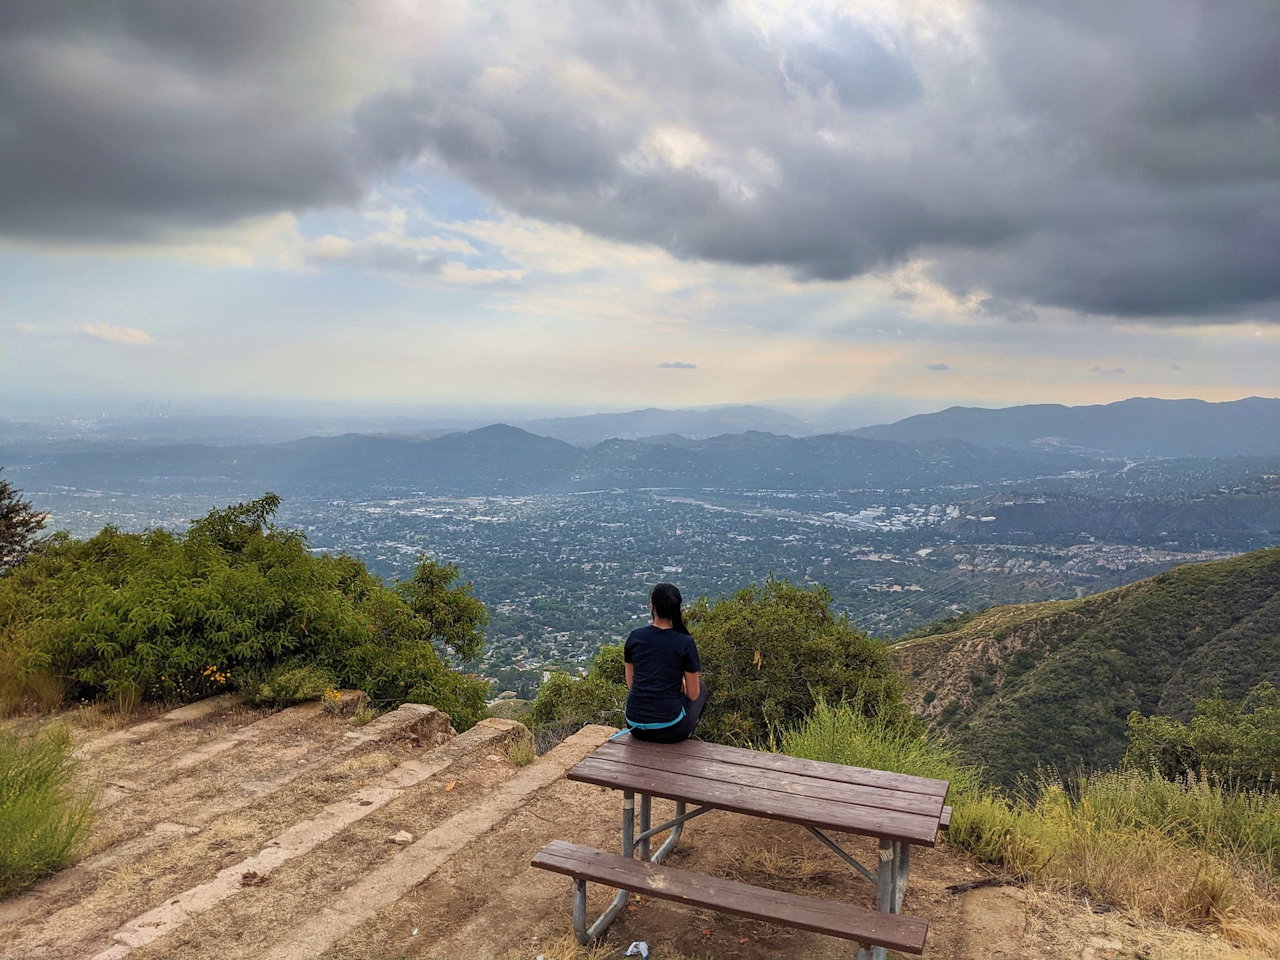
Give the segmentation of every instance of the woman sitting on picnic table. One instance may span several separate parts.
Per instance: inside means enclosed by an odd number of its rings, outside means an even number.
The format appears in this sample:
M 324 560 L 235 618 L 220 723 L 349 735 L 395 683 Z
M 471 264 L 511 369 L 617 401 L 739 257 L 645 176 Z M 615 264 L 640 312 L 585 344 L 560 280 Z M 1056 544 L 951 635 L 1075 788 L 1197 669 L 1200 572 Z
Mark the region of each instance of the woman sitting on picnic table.
M 700 678 L 700 662 L 696 645 L 685 625 L 681 613 L 682 595 L 672 583 L 658 583 L 650 593 L 651 625 L 632 631 L 624 647 L 625 679 L 629 692 L 626 705 L 626 719 L 632 735 L 638 739 L 661 743 L 673 743 L 687 739 L 695 732 L 708 696 L 708 689 Z

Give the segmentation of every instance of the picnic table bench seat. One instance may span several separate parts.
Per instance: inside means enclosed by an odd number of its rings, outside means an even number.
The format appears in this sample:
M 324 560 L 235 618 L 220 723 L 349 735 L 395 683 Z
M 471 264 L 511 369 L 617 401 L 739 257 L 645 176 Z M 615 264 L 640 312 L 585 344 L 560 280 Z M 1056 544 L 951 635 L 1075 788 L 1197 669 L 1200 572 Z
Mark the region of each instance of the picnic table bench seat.
M 914 954 L 922 954 L 928 927 L 927 921 L 852 905 L 796 895 L 646 862 L 561 841 L 551 841 L 533 858 L 532 865 L 584 881 L 588 880 L 652 897 L 778 924 Z

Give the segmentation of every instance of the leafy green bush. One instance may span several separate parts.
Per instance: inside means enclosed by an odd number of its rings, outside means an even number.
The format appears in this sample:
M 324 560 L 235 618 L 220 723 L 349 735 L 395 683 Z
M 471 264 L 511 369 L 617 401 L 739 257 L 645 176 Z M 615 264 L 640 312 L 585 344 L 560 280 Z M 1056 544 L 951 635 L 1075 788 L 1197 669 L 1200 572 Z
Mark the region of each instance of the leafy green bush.
M 337 681 L 333 674 L 322 667 L 312 664 L 286 663 L 271 669 L 262 679 L 246 685 L 252 703 L 276 707 L 286 707 L 291 705 L 321 698 L 328 691 L 336 687 Z
M 1256 685 L 1240 702 L 1225 700 L 1218 691 L 1213 696 L 1195 700 L 1195 710 L 1190 726 L 1163 716 L 1144 717 L 1136 711 L 1129 715 L 1127 734 L 1130 745 L 1125 761 L 1130 765 L 1154 770 L 1168 780 L 1198 776 L 1235 789 L 1280 791 L 1280 692 L 1268 681 Z
M 90 797 L 74 795 L 68 786 L 72 770 L 69 739 L 64 728 L 54 727 L 35 737 L 24 739 L 0 731 L 0 897 L 12 895 L 67 864 L 90 831 L 92 809 Z
M 575 729 L 589 723 L 598 723 L 615 726 L 625 725 L 624 713 L 627 690 L 624 683 L 609 679 L 605 670 L 601 670 L 598 662 L 585 677 L 576 678 L 564 673 L 555 673 L 542 683 L 530 713 L 530 721 L 536 727 L 568 727 Z
M 339 685 L 365 690 L 375 702 L 429 702 L 449 714 L 458 730 L 471 726 L 485 715 L 485 684 L 449 668 L 442 655 L 449 647 L 462 659 L 477 655 L 487 614 L 453 567 L 422 560 L 411 579 L 390 589 L 351 556 L 313 556 L 302 533 L 277 529 L 269 523 L 280 501 L 270 493 L 259 500 L 210 513 L 181 535 L 158 529 L 132 535 L 110 527 L 81 542 L 60 534 L 41 542 L 21 566 L 0 581 L 0 644 L 20 675 L 56 677 L 78 698 L 110 697 L 126 708 L 144 699 L 192 699 L 259 681 L 273 670 L 306 667 L 328 675 Z
M 854 704 L 869 716 L 883 716 L 892 724 L 913 722 L 901 699 L 905 684 L 890 666 L 888 649 L 856 629 L 845 614 L 832 614 L 830 592 L 824 587 L 803 588 L 772 577 L 761 586 L 754 585 L 710 603 L 704 597 L 691 606 L 685 617 L 696 640 L 710 697 L 698 732 L 703 738 L 725 743 L 761 743 L 767 741 L 772 727 L 793 725 L 805 719 L 819 701 Z

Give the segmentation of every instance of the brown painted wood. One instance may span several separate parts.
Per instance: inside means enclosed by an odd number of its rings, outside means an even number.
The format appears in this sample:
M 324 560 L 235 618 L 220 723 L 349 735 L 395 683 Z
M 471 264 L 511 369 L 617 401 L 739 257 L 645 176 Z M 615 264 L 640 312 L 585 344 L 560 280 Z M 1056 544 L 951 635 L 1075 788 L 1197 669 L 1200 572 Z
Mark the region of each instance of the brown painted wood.
M 926 846 L 935 846 L 940 813 L 927 816 L 785 793 L 759 787 L 746 786 L 687 774 L 680 774 L 599 758 L 593 755 L 575 765 L 566 775 L 570 779 L 690 803 L 707 805 L 728 811 L 880 838 L 899 840 Z
M 830 901 L 824 901 L 656 865 L 555 840 L 532 858 L 532 866 L 651 896 L 718 911 L 921 955 L 928 929 L 928 921 Z
M 891 810 L 939 819 L 943 808 L 942 797 L 823 779 L 787 771 L 773 771 L 716 759 L 692 757 L 684 753 L 667 751 L 662 745 L 653 745 L 634 741 L 623 751 L 593 752 L 592 759 L 603 759 L 680 775 L 695 776 L 793 795 Z
M 666 751 L 675 756 L 725 761 L 740 766 L 749 766 L 785 773 L 912 793 L 919 793 L 945 799 L 949 786 L 948 781 L 797 758 L 769 752 L 732 747 L 701 741 L 690 740 L 668 745 L 647 743 L 624 735 L 601 746 L 593 755 L 605 757 L 623 757 L 630 749 L 656 749 Z

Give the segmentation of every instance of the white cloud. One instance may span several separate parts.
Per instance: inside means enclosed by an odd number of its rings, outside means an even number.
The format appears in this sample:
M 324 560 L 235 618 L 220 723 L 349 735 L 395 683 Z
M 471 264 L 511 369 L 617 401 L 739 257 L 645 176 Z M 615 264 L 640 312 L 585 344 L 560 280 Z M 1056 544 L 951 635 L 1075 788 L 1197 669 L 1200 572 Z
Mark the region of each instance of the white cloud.
M 150 344 L 154 342 L 153 338 L 146 332 L 138 328 L 104 323 L 84 324 L 77 327 L 78 331 L 90 337 L 114 343 L 133 346 Z

